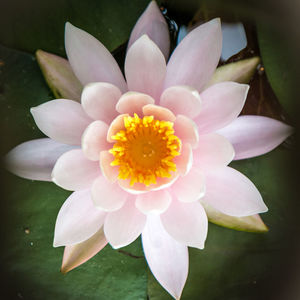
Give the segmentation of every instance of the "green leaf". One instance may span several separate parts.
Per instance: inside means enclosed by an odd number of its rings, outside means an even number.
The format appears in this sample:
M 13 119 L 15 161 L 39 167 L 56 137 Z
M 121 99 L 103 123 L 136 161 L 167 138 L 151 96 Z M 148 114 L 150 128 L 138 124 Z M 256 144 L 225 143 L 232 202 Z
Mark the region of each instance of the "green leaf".
M 65 56 L 64 45 L 64 26 L 67 21 L 88 32 L 98 39 L 111 51 L 115 49 L 127 41 L 132 28 L 140 15 L 146 7 L 149 2 L 148 0 L 133 0 L 129 1 L 125 0 L 76 0 L 72 1 L 66 0 L 57 0 L 47 1 L 30 0 L 26 1 L 6 1 L 5 8 L 0 10 L 0 39 L 4 45 L 21 50 L 33 53 L 38 49 L 42 49 L 48 52 L 57 54 L 61 56 Z
M 63 251 L 63 247 L 53 248 L 53 239 L 56 217 L 61 206 L 70 193 L 56 186 L 52 183 L 33 181 L 22 179 L 3 171 L 5 194 L 1 202 L 3 215 L 1 228 L 4 232 L 2 240 L 1 268 L 5 274 L 5 284 L 11 283 L 12 298 L 37 299 L 89 299 L 106 299 L 110 300 L 123 299 L 129 300 L 146 299 L 147 278 L 146 263 L 143 257 L 140 240 L 125 248 L 123 252 L 113 249 L 108 245 L 101 252 L 84 264 L 65 275 L 60 273 Z M 1 112 L 2 146 L 1 153 L 2 155 L 21 142 L 43 136 L 41 132 L 37 129 L 29 112 L 30 107 L 38 105 L 52 98 L 51 92 L 46 85 L 34 56 L 0 47 L 0 99 L 2 106 Z
M 291 51 L 287 37 L 275 30 L 275 29 L 271 24 L 259 23 L 257 26 L 258 41 L 263 64 L 265 68 L 266 74 L 273 90 L 278 98 L 281 104 L 291 117 L 296 119 L 295 110 L 295 99 L 292 94 L 293 76 L 295 76 L 296 72 L 295 68 L 297 64 L 293 63 L 291 58 L 295 57 Z
M 80 101 L 81 92 L 83 87 L 75 75 L 68 61 L 68 60 L 53 54 L 40 50 L 36 51 L 36 57 L 42 72 L 48 85 L 56 98 L 64 98 L 73 100 Z
M 232 166 L 240 171 L 253 181 L 261 193 L 265 202 L 270 210 L 263 215 L 270 230 L 267 234 L 258 234 L 235 231 L 209 224 L 208 236 L 204 250 L 200 250 L 192 248 L 189 249 L 190 259 L 190 267 L 188 279 L 181 300 L 197 300 L 201 298 L 206 300 L 225 299 L 235 300 L 274 299 L 281 285 L 284 270 L 290 270 L 294 263 L 293 259 L 287 260 L 294 246 L 293 241 L 299 233 L 292 215 L 294 199 L 290 186 L 292 176 L 287 166 L 292 163 L 291 153 L 278 149 L 266 155 L 246 160 L 233 162 Z M 172 299 L 158 284 L 153 276 L 149 274 L 148 293 L 151 300 L 163 300 Z

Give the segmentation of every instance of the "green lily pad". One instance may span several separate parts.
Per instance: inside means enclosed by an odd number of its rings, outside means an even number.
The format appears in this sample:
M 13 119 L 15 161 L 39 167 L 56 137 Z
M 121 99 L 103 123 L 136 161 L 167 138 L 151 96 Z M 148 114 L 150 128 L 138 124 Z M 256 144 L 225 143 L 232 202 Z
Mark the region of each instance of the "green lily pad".
M 64 46 L 64 25 L 67 20 L 76 26 L 88 32 L 100 40 L 111 51 L 127 41 L 131 30 L 140 15 L 146 7 L 149 2 L 148 0 L 108 0 L 104 1 L 94 0 L 88 0 L 84 1 L 78 0 L 71 1 L 67 0 L 38 1 L 34 0 L 25 1 L 7 1 L 0 11 L 0 41 L 6 46 L 33 53 L 38 49 L 40 49 L 63 56 L 65 55 Z
M 273 89 L 281 104 L 291 117 L 296 120 L 295 107 L 297 103 L 293 94 L 293 87 L 296 71 L 295 69 L 296 65 L 291 58 L 295 57 L 291 51 L 291 46 L 286 36 L 279 32 L 270 24 L 266 24 L 258 23 L 257 30 L 258 41 L 262 59 L 262 62 L 265 68 L 266 74 Z
M 89 261 L 81 266 L 65 275 L 60 273 L 63 252 L 63 248 L 52 248 L 56 217 L 61 206 L 70 193 L 56 186 L 52 183 L 24 180 L 3 171 L 3 177 L 5 181 L 5 196 L 2 200 L 1 212 L 5 214 L 2 218 L 2 226 L 3 231 L 1 265 L 5 275 L 6 288 L 10 294 L 10 298 L 33 299 L 128 299 L 146 299 L 147 287 L 147 269 L 141 247 L 140 239 L 120 251 L 112 249 L 109 245 Z M 1 61 L 0 66 L 0 99 L 2 106 L 1 112 L 2 144 L 1 154 L 8 152 L 11 148 L 23 141 L 40 137 L 42 133 L 37 129 L 29 112 L 30 107 L 40 104 L 52 98 L 53 96 L 45 83 L 34 56 L 1 47 L 0 52 Z

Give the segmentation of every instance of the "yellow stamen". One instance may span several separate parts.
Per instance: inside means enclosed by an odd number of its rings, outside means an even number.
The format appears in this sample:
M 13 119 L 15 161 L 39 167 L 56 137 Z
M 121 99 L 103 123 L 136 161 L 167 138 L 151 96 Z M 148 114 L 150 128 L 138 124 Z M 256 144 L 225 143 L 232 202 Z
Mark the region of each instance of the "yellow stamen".
M 144 116 L 141 120 L 136 113 L 134 117 L 124 116 L 124 122 L 125 130 L 121 130 L 110 138 L 116 141 L 113 147 L 108 151 L 116 157 L 110 166 L 119 166 L 119 179 L 130 179 L 131 186 L 138 182 L 146 185 L 155 184 L 158 177 L 172 177 L 171 172 L 176 172 L 176 165 L 173 161 L 174 157 L 180 155 L 181 140 L 174 134 L 173 123 L 168 121 L 161 121 L 157 120 L 152 116 Z

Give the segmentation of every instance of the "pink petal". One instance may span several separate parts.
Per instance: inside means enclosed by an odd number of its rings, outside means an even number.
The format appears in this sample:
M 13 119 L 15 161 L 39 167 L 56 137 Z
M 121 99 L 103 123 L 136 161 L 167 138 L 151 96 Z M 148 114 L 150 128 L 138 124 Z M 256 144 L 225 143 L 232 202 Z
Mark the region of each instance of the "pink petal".
M 65 28 L 65 46 L 68 59 L 75 74 L 84 86 L 85 85 L 92 82 L 108 82 L 118 87 L 123 93 L 128 89 L 121 71 L 117 63 L 109 51 L 96 39 L 91 35 L 67 22 Z
M 181 148 L 181 150 L 180 155 L 175 157 L 173 160 L 176 165 L 177 171 L 183 176 L 187 174 L 190 170 L 193 164 L 193 153 L 191 145 L 187 143 L 184 143 Z
M 240 217 L 252 215 L 265 212 L 268 210 L 262 199 L 262 198 L 259 192 L 252 182 L 244 175 L 236 170 L 229 167 L 225 167 L 220 169 L 209 172 L 206 172 L 206 193 L 203 199 L 203 201 L 209 204 L 218 210 L 228 215 Z
M 121 96 L 120 90 L 115 86 L 109 83 L 103 82 L 99 82 L 95 83 L 88 83 L 83 90 L 81 97 L 81 102 L 82 106 L 85 111 L 92 119 L 97 120 L 101 120 L 109 124 L 110 124 L 113 119 L 118 115 L 117 111 L 115 110 L 115 106 Z
M 130 184 L 130 179 L 126 179 L 124 180 L 122 179 L 118 180 L 119 186 L 127 192 L 133 194 L 139 194 L 151 191 L 155 191 L 163 189 L 168 187 L 172 185 L 177 179 L 180 173 L 176 172 L 171 172 L 171 177 L 166 177 L 162 178 L 158 177 L 156 180 L 156 184 L 151 184 L 147 186 L 141 183 L 135 183 L 132 187 Z
M 101 151 L 104 150 L 111 148 L 111 145 L 107 142 L 106 137 L 107 137 L 108 125 L 102 121 L 98 120 L 99 121 L 95 121 L 88 126 L 84 133 L 82 137 L 82 150 L 86 157 L 91 160 L 95 161 L 99 160 Z
M 266 153 L 272 150 L 282 143 L 285 139 L 293 133 L 293 128 L 279 121 L 267 117 L 257 116 L 252 116 L 241 116 L 224 128 L 223 128 L 218 132 L 227 138 L 232 143 L 235 150 L 235 160 L 248 158 L 258 156 Z
M 118 184 L 109 182 L 105 177 L 99 176 L 93 183 L 91 190 L 92 199 L 96 207 L 101 209 L 105 211 L 112 211 L 120 209 L 124 204 L 128 196 L 128 194 L 119 187 Z
M 178 242 L 169 235 L 162 226 L 159 216 L 149 214 L 146 225 L 142 234 L 142 241 L 144 253 L 149 267 L 153 275 L 162 286 L 170 295 L 176 299 L 180 299 L 188 274 L 188 266 L 189 262 L 188 257 L 188 250 L 186 246 Z
M 59 186 L 65 189 L 73 191 L 84 189 L 91 187 L 94 180 L 101 174 L 100 172 L 99 163 L 88 160 L 84 155 L 81 149 L 75 149 L 67 152 L 60 156 L 56 163 L 52 172 L 52 181 Z
M 175 49 L 167 65 L 167 73 L 164 86 L 166 88 L 177 85 L 187 85 L 195 88 L 200 92 L 202 89 L 212 76 L 217 66 L 221 54 L 222 42 L 222 36 L 220 23 L 220 19 L 213 19 L 213 20 L 202 25 L 196 28 L 187 35 Z
M 127 53 L 125 63 L 125 74 L 129 90 L 134 91 L 141 92 L 149 95 L 158 100 L 161 94 L 162 88 L 166 73 L 166 62 L 164 57 L 162 53 L 155 43 L 149 39 L 148 35 L 143 35 L 130 47 Z
M 166 212 L 161 215 L 161 220 L 164 227 L 169 234 L 178 242 L 187 246 L 203 249 L 207 234 L 208 226 L 208 220 L 204 209 L 199 202 L 187 203 L 183 203 L 179 201 L 174 198 L 169 208 Z
M 125 129 L 124 121 L 124 117 L 129 115 L 127 114 L 120 114 L 122 115 L 118 115 L 111 123 L 108 130 L 107 135 L 107 141 L 111 143 L 113 143 L 116 141 L 111 138 L 111 137 L 120 131 Z
M 174 124 L 175 135 L 179 137 L 182 141 L 183 143 L 187 143 L 191 144 L 192 148 L 196 148 L 198 144 L 199 138 L 199 136 L 197 126 L 193 121 L 185 116 L 181 115 L 178 115 Z
M 169 29 L 164 17 L 163 16 L 155 1 L 151 1 L 144 13 L 141 15 L 132 31 L 128 44 L 128 50 L 133 43 L 143 35 L 146 34 L 150 37 L 151 40 L 155 42 L 160 49 L 164 55 L 166 60 L 169 56 L 170 44 Z
M 142 108 L 144 116 L 152 116 L 156 119 L 158 120 L 162 120 L 167 121 L 174 122 L 176 119 L 175 115 L 169 110 L 168 109 L 157 105 L 149 104 L 147 105 L 146 105 Z
M 170 191 L 175 194 L 178 200 L 182 202 L 193 202 L 197 201 L 204 196 L 206 188 L 205 185 L 205 178 L 202 172 L 196 168 L 192 168 L 187 175 L 178 178 L 176 182 L 171 186 Z
M 57 99 L 45 103 L 33 108 L 31 108 L 31 112 L 34 118 L 35 122 L 38 127 L 44 134 L 57 141 L 63 143 L 73 145 L 81 145 L 81 137 L 85 129 L 92 121 L 85 113 L 82 108 L 80 104 L 76 102 L 71 100 L 61 99 Z
M 202 169 L 211 168 L 222 167 L 228 165 L 232 160 L 235 154 L 234 149 L 230 142 L 225 138 L 219 134 L 211 133 L 212 134 L 200 135 L 199 140 L 199 147 L 194 150 L 194 164 Z
M 169 193 L 165 190 L 161 190 L 157 191 L 154 191 L 138 195 L 136 199 L 135 205 L 142 213 L 146 214 L 151 213 L 155 213 L 159 214 L 165 211 L 169 206 L 171 202 L 171 197 Z
M 90 190 L 84 190 L 72 193 L 67 199 L 61 208 L 58 214 L 55 227 L 54 242 L 54 247 L 77 244 L 82 242 L 88 239 L 94 234 L 102 227 L 106 213 L 98 209 L 96 209 L 91 199 Z
M 132 116 L 133 116 L 135 112 L 140 118 L 142 115 L 142 107 L 148 104 L 152 104 L 155 102 L 153 98 L 145 94 L 136 92 L 128 92 L 124 94 L 123 94 L 116 105 L 116 109 L 119 113 L 124 114 L 126 113 Z
M 61 269 L 61 273 L 65 274 L 75 268 L 84 263 L 94 256 L 105 247 L 107 243 L 106 239 L 104 235 L 103 228 L 102 228 L 93 235 L 93 236 L 79 244 L 71 245 L 66 246 L 64 250 L 63 259 Z
M 117 179 L 119 171 L 118 173 L 119 166 L 112 166 L 110 165 L 113 160 L 114 162 L 114 156 L 110 153 L 107 151 L 102 151 L 100 154 L 100 167 L 103 175 L 107 180 L 111 182 L 115 182 Z
M 202 109 L 199 115 L 195 120 L 198 126 L 200 134 L 204 134 L 212 132 L 223 127 L 227 125 L 235 119 L 240 113 L 244 105 L 247 95 L 249 87 L 248 85 L 235 83 L 236 82 L 223 82 L 214 85 L 210 87 L 201 93 L 202 105 Z
M 181 114 L 186 116 L 190 118 L 195 118 L 200 113 L 201 109 L 201 99 L 198 91 L 190 87 L 186 86 L 174 86 L 165 90 L 161 96 L 160 105 L 168 108 L 176 115 Z
M 43 138 L 25 142 L 19 145 L 14 148 L 5 156 L 4 160 L 5 166 L 9 171 L 18 176 L 29 179 L 34 180 L 51 181 L 51 173 L 55 163 L 60 156 L 64 153 L 74 148 L 74 146 L 65 145 L 54 141 L 48 138 Z
M 141 233 L 145 225 L 146 220 L 146 216 L 139 211 L 135 206 L 135 199 L 132 197 L 128 199 L 122 208 L 114 212 L 109 213 L 105 221 L 104 228 L 104 232 L 107 239 L 113 248 L 120 248 L 126 246 L 134 241 Z

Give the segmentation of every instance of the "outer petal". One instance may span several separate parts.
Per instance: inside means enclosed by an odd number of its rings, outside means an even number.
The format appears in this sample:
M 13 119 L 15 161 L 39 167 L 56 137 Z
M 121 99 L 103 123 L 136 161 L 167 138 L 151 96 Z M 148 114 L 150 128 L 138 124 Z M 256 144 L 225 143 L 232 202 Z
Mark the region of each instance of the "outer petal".
M 200 92 L 211 77 L 218 63 L 220 57 L 222 45 L 222 36 L 220 23 L 220 19 L 215 19 L 198 27 L 189 33 L 176 48 L 169 61 L 167 67 L 167 73 L 164 86 L 165 88 L 176 85 L 186 85 L 194 87 Z
M 140 17 L 132 31 L 128 44 L 128 50 L 133 43 L 143 35 L 146 34 L 151 38 L 160 49 L 164 55 L 166 60 L 169 56 L 170 42 L 169 31 L 168 26 L 155 1 L 151 1 L 144 13 Z
M 213 85 L 200 94 L 203 101 L 202 104 L 202 109 L 195 121 L 197 124 L 199 129 L 199 133 L 202 134 L 210 133 L 227 125 L 235 119 L 240 113 L 244 105 L 247 95 L 249 87 L 248 85 L 231 82 L 224 82 Z
M 169 206 L 171 202 L 171 195 L 165 190 L 158 190 L 160 191 L 155 191 L 138 195 L 136 198 L 135 206 L 142 212 L 146 214 L 151 213 L 157 213 L 159 214 L 165 211 Z
M 82 93 L 81 98 L 82 107 L 89 116 L 95 120 L 101 120 L 109 124 L 118 114 L 116 110 L 115 111 L 115 106 L 121 96 L 121 92 L 117 87 L 109 83 L 103 82 L 98 82 L 96 83 L 91 83 L 85 86 Z
M 262 199 L 262 198 L 259 192 L 252 182 L 244 175 L 236 170 L 229 167 L 226 167 L 206 173 L 206 193 L 202 201 L 207 203 L 224 213 L 228 215 L 240 217 L 252 215 L 265 212 L 268 210 Z
M 100 174 L 100 168 L 98 163 L 88 160 L 84 155 L 81 149 L 75 149 L 77 150 L 72 150 L 62 155 L 57 161 L 52 172 L 52 181 L 59 186 L 65 189 L 70 190 L 78 190 L 85 189 L 91 186 L 93 182 Z
M 78 244 L 66 246 L 64 252 L 62 264 L 61 268 L 61 272 L 65 274 L 75 268 L 82 264 L 91 258 L 95 255 L 105 247 L 107 243 L 107 241 L 104 235 L 103 228 L 102 228 L 93 235 L 93 236 L 86 240 Z
M 186 86 L 174 86 L 165 90 L 161 96 L 160 105 L 169 108 L 175 115 L 179 114 L 184 115 L 190 118 L 195 118 L 200 113 L 201 109 L 201 99 L 198 91 L 190 87 Z
M 146 94 L 141 93 L 137 92 L 128 92 L 124 94 L 123 94 L 116 105 L 116 109 L 119 113 L 124 114 L 126 113 L 132 116 L 133 116 L 136 112 L 140 118 L 142 115 L 142 107 L 148 104 L 152 104 L 155 102 L 153 98 Z
M 203 249 L 207 234 L 208 226 L 208 220 L 204 209 L 199 202 L 187 203 L 183 203 L 173 198 L 172 203 L 167 211 L 161 215 L 161 220 L 163 225 L 166 230 L 174 239 L 183 244 L 187 246 Z
M 129 90 L 141 92 L 149 95 L 158 100 L 161 93 L 163 82 L 165 78 L 166 72 L 166 63 L 165 59 L 163 55 L 155 43 L 149 39 L 148 35 L 142 35 L 130 48 L 126 56 L 125 65 L 125 74 Z
M 293 128 L 279 121 L 267 117 L 257 116 L 252 116 L 241 116 L 224 128 L 223 128 L 218 132 L 227 138 L 232 143 L 235 150 L 235 155 L 234 159 L 243 159 L 261 155 L 266 153 L 274 149 L 293 133 Z
M 109 182 L 105 177 L 99 176 L 93 183 L 91 190 L 92 199 L 96 207 L 101 209 L 105 211 L 112 211 L 120 209 L 124 204 L 128 196 L 128 194 L 119 187 L 118 184 Z
M 176 299 L 180 299 L 181 294 L 187 278 L 188 272 L 188 250 L 186 246 L 173 239 L 164 229 L 158 216 L 152 215 L 148 215 L 147 222 L 145 228 L 142 234 L 142 243 L 145 256 L 150 269 L 154 276 L 166 291 Z
M 98 120 L 99 121 L 95 121 L 88 126 L 84 133 L 82 137 L 82 150 L 86 157 L 91 160 L 95 161 L 99 160 L 101 151 L 104 150 L 111 148 L 111 146 L 107 141 L 107 137 L 108 125 L 102 121 Z
M 194 156 L 194 164 L 198 167 L 204 170 L 208 168 L 224 167 L 229 164 L 232 160 L 235 154 L 234 149 L 230 142 L 225 138 L 219 134 L 211 133 L 212 134 L 200 135 L 199 140 L 199 147 L 193 151 Z
M 76 102 L 71 100 L 61 99 L 57 99 L 45 103 L 33 108 L 31 108 L 31 112 L 34 118 L 36 124 L 42 132 L 51 138 L 59 142 L 72 145 L 81 145 L 81 136 L 86 127 L 90 124 L 92 120 L 86 115 L 82 108 L 80 104 Z
M 176 182 L 171 186 L 170 190 L 175 196 L 176 194 L 177 199 L 182 202 L 194 202 L 198 200 L 204 196 L 206 188 L 205 187 L 205 178 L 202 172 L 196 168 L 192 168 L 187 175 L 178 178 Z
M 109 213 L 105 221 L 104 228 L 104 232 L 107 239 L 113 248 L 120 248 L 125 246 L 129 244 L 135 240 L 141 233 L 145 225 L 146 220 L 146 216 L 139 211 L 135 206 L 135 202 L 133 197 L 129 198 L 122 208 L 114 212 Z
M 102 227 L 106 213 L 100 210 L 96 209 L 91 199 L 89 190 L 84 190 L 72 193 L 71 195 L 65 202 L 61 208 L 57 217 L 55 228 L 54 241 L 54 247 L 57 247 L 65 245 L 71 245 L 75 244 L 80 243 L 88 239 L 94 234 Z
M 33 180 L 51 181 L 51 173 L 55 163 L 60 156 L 64 153 L 74 148 L 74 146 L 65 145 L 54 141 L 48 138 L 39 139 L 25 142 L 17 146 L 13 149 L 6 155 L 4 160 L 5 166 L 12 173 L 21 177 Z
M 117 63 L 109 51 L 96 39 L 91 35 L 67 22 L 65 29 L 65 46 L 68 59 L 74 72 L 83 85 L 93 82 L 107 82 L 116 85 L 123 93 L 128 89 L 121 71 Z
M 182 141 L 183 142 L 188 143 L 193 147 L 191 148 L 196 148 L 198 144 L 199 138 L 198 130 L 197 129 L 197 125 L 190 119 L 185 116 L 181 115 L 178 115 L 174 124 L 175 135 L 177 135 Z

